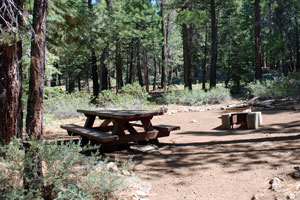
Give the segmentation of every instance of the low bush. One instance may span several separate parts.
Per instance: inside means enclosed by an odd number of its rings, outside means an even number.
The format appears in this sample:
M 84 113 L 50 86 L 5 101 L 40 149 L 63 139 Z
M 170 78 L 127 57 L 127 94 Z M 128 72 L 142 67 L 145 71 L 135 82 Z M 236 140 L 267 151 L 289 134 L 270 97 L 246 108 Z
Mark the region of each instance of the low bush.
M 298 72 L 293 72 L 287 77 L 280 78 L 276 78 L 272 80 L 267 80 L 262 82 L 250 83 L 247 87 L 254 96 L 258 96 L 263 99 L 267 99 L 272 98 L 276 99 L 288 97 L 295 98 L 299 98 L 300 96 L 300 73 Z
M 10 144 L 0 146 L 0 199 L 55 199 L 59 200 L 72 199 L 83 199 L 87 200 L 91 199 L 123 199 L 119 196 L 127 189 L 130 193 L 128 181 L 134 178 L 132 171 L 133 165 L 132 160 L 122 164 L 119 162 L 109 162 L 108 159 L 102 160 L 97 152 L 88 157 L 79 152 L 89 150 L 94 150 L 99 147 L 82 147 L 80 143 L 76 144 L 71 142 L 66 144 L 46 144 L 40 141 L 29 141 L 30 146 L 25 153 L 20 146 L 20 140 L 14 138 Z M 43 183 L 42 188 L 25 188 L 22 180 L 32 180 L 24 170 L 24 164 L 36 165 L 37 161 L 36 157 L 42 160 L 42 179 Z M 127 175 L 122 173 L 126 169 Z
M 202 90 L 193 90 L 191 91 L 187 89 L 183 90 L 177 90 L 165 93 L 162 98 L 164 102 L 164 103 L 173 104 L 194 105 L 210 104 L 214 104 L 224 102 L 229 100 L 230 98 L 230 94 L 228 89 L 222 87 L 218 87 L 213 89 L 206 92 Z
M 137 83 L 132 83 L 134 84 L 128 84 L 122 87 L 120 91 L 116 93 L 111 90 L 106 90 L 101 92 L 97 98 L 97 102 L 98 106 L 103 107 L 117 108 L 130 109 L 150 109 L 152 104 L 147 100 L 150 97 L 145 88 L 141 86 Z
M 63 119 L 61 118 L 77 117 L 81 115 L 77 111 L 77 109 L 84 109 L 93 108 L 96 106 L 90 103 L 91 99 L 89 94 L 76 92 L 76 93 L 67 94 L 65 93 L 59 93 L 51 98 L 45 99 L 44 104 L 46 118 L 50 119 L 52 115 L 56 118 Z

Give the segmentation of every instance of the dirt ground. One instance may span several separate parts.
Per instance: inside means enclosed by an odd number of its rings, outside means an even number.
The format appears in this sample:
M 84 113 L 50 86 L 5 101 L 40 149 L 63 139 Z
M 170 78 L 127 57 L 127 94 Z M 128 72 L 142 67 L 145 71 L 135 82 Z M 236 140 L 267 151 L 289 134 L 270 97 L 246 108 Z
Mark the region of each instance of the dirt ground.
M 151 183 L 152 187 L 148 199 L 155 200 L 180 200 L 184 199 L 193 200 L 250 200 L 254 194 L 268 191 L 269 186 L 269 181 L 276 176 L 293 171 L 293 167 L 299 165 L 300 147 L 299 148 L 300 136 L 300 112 L 294 111 L 262 111 L 263 126 L 255 130 L 248 130 L 240 128 L 236 128 L 232 130 L 224 130 L 220 129 L 221 121 L 220 117 L 223 111 L 219 109 L 214 109 L 201 112 L 178 112 L 171 115 L 166 115 L 159 119 L 152 119 L 153 124 L 162 124 L 179 125 L 181 130 L 172 132 L 170 136 L 159 139 L 160 142 L 159 151 L 146 154 L 125 150 L 114 152 L 107 155 L 124 159 L 132 157 L 136 164 L 135 171 L 138 176 L 144 181 Z

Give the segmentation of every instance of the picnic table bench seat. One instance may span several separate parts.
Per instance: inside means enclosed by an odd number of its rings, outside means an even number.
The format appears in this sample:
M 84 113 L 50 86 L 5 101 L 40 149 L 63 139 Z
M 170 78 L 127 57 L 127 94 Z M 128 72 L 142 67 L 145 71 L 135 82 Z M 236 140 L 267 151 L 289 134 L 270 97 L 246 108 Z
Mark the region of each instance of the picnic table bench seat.
M 62 128 L 67 130 L 69 134 L 76 134 L 101 142 L 110 142 L 119 140 L 119 136 L 105 133 L 100 131 L 89 128 L 84 127 L 73 124 L 70 124 L 66 125 L 61 125 L 61 129 Z
M 169 136 L 171 131 L 180 130 L 180 126 L 168 125 L 153 125 L 153 128 L 157 130 L 159 130 L 159 132 L 157 136 L 158 137 L 165 137 Z M 132 123 L 131 124 L 132 126 L 143 127 L 143 125 L 142 124 Z

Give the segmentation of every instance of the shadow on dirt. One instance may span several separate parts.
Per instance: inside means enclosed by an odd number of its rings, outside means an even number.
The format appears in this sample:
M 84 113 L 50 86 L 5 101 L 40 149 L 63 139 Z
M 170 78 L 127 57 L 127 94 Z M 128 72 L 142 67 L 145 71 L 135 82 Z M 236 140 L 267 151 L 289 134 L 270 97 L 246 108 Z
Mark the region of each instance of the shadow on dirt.
M 220 136 L 225 136 L 231 134 L 249 134 L 258 133 L 263 134 L 258 138 L 248 138 L 229 140 L 224 137 L 218 137 L 215 141 L 201 142 L 201 137 L 196 142 L 178 143 L 160 143 L 160 147 L 158 152 L 146 154 L 133 153 L 133 159 L 137 164 L 142 163 L 152 170 L 148 171 L 141 171 L 138 173 L 145 173 L 149 179 L 156 176 L 160 176 L 165 173 L 171 173 L 175 175 L 193 175 L 193 173 L 205 173 L 205 170 L 218 166 L 224 169 L 224 173 L 239 173 L 245 171 L 249 171 L 255 168 L 261 167 L 274 170 L 287 165 L 299 165 L 300 147 L 300 134 L 287 135 L 293 133 L 300 133 L 300 121 L 294 121 L 289 123 L 272 124 L 267 127 L 262 127 L 258 130 L 238 130 L 222 131 L 213 133 L 207 132 L 187 132 L 177 133 L 177 135 L 193 134 L 199 136 L 203 135 Z M 273 136 L 266 133 L 283 133 L 283 135 L 277 136 Z M 151 172 L 151 176 L 147 174 Z

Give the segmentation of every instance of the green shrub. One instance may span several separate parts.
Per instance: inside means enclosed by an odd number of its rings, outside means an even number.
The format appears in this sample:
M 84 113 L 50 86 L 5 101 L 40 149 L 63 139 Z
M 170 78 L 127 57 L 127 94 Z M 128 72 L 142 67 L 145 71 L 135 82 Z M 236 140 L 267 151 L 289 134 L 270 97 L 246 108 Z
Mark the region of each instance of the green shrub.
M 162 97 L 164 102 L 170 104 L 175 104 L 192 105 L 213 104 L 224 102 L 230 99 L 230 94 L 228 89 L 222 87 L 218 87 L 206 92 L 202 90 L 193 90 L 191 91 L 187 89 L 183 90 L 173 91 L 166 93 Z
M 138 83 L 134 83 L 132 84 L 128 84 L 122 87 L 120 91 L 116 93 L 110 90 L 106 90 L 101 92 L 97 98 L 97 102 L 98 106 L 103 107 L 117 108 L 130 109 L 149 109 L 151 105 L 151 104 L 147 99 L 150 97 L 144 87 L 141 87 Z
M 294 72 L 295 73 L 291 73 L 288 77 L 280 78 L 276 78 L 272 80 L 268 80 L 261 82 L 254 83 L 250 83 L 247 87 L 254 96 L 258 96 L 263 99 L 267 99 L 272 98 L 276 99 L 288 97 L 297 98 L 300 96 L 299 90 L 300 92 L 300 73 Z
M 46 144 L 40 141 L 29 141 L 30 147 L 25 155 L 24 150 L 20 150 L 20 140 L 14 138 L 10 144 L 0 146 L 0 152 L 2 156 L 0 158 L 0 199 L 57 199 L 61 200 L 70 199 L 116 199 L 120 198 L 121 192 L 128 190 L 128 181 L 134 177 L 131 172 L 133 164 L 131 160 L 122 164 L 119 161 L 112 164 L 116 167 L 111 167 L 108 159 L 100 160 L 99 153 L 95 153 L 90 156 L 85 156 L 79 152 L 90 150 L 94 150 L 99 147 L 82 147 L 80 143 L 76 144 L 71 142 L 66 144 Z M 35 165 L 37 156 L 42 160 L 43 176 L 43 184 L 42 188 L 36 189 L 25 189 L 23 182 L 24 179 L 31 180 L 24 171 L 24 163 Z M 125 170 L 129 173 L 126 176 L 121 172 Z
M 67 93 L 59 93 L 55 96 L 51 98 L 47 99 L 45 99 L 44 104 L 45 111 L 46 117 L 51 118 L 51 116 L 53 116 L 60 119 L 64 118 L 77 117 L 81 115 L 77 111 L 77 109 L 84 109 L 93 108 L 96 106 L 90 103 L 90 95 L 86 93 L 82 93 L 76 92 L 78 93 L 65 94 Z

